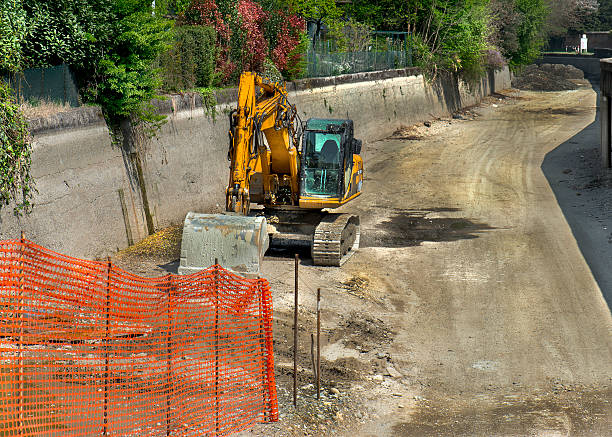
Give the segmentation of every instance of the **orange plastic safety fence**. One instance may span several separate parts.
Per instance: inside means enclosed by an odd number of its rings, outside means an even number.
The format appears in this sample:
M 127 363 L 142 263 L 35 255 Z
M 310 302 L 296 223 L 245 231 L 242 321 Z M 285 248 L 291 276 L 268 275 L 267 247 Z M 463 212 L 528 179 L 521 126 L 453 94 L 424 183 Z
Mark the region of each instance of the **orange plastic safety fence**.
M 189 436 L 210 436 L 227 435 L 258 422 L 278 420 L 272 349 L 272 306 L 269 285 L 265 279 L 245 279 L 216 266 L 189 276 L 170 275 L 153 279 L 135 276 L 107 262 L 85 261 L 56 253 L 24 240 L 0 242 L 0 436 L 54 435 Z

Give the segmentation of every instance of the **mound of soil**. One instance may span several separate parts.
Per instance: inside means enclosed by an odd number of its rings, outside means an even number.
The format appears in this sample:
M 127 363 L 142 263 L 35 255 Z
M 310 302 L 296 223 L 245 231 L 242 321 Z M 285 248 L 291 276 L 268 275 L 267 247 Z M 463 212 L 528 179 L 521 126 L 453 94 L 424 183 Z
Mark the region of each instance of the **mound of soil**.
M 527 67 L 518 75 L 513 79 L 512 83 L 513 87 L 524 90 L 537 91 L 560 91 L 577 89 L 579 86 L 571 80 L 584 79 L 584 73 L 575 67 L 570 65 L 554 64 L 543 64 L 539 66 L 535 65 L 531 65 Z

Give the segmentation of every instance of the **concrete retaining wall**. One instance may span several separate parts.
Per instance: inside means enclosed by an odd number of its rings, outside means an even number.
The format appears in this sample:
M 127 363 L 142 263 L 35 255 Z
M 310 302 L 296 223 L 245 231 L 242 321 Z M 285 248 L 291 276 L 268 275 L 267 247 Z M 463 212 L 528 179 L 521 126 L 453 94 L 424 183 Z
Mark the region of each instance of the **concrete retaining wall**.
M 33 172 L 38 188 L 33 214 L 21 219 L 12 216 L 10 208 L 3 208 L 0 214 L 0 239 L 16 238 L 22 228 L 26 233 L 26 237 L 54 250 L 79 257 L 101 258 L 148 235 L 147 219 L 155 229 L 182 222 L 188 211 L 222 212 L 224 203 L 224 192 L 228 176 L 228 111 L 235 106 L 236 90 L 224 90 L 218 94 L 217 117 L 213 118 L 203 107 L 199 96 L 176 96 L 160 103 L 160 108 L 169 113 L 168 120 L 157 137 L 138 150 L 130 150 L 111 144 L 108 132 L 98 108 L 84 108 L 48 119 L 31 121 L 34 134 Z M 386 137 L 401 125 L 408 125 L 450 113 L 462 107 L 474 105 L 485 95 L 510 87 L 510 74 L 507 69 L 491 73 L 471 88 L 447 76 L 430 85 L 415 69 L 396 70 L 299 81 L 289 84 L 290 98 L 296 105 L 303 121 L 310 117 L 350 118 L 354 120 L 356 137 L 364 140 L 364 151 L 368 142 Z

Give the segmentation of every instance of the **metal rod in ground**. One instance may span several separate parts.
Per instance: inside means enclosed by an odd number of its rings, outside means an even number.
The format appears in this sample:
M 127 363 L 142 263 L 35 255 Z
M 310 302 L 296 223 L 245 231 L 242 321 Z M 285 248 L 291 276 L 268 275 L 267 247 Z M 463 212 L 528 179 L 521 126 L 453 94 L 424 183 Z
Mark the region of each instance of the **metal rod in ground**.
M 321 290 L 319 287 L 317 290 L 317 351 L 316 374 L 316 381 L 317 399 L 320 399 L 320 329 L 321 325 L 320 318 L 320 300 Z
M 315 342 L 314 337 L 314 333 L 311 333 L 311 346 L 310 344 L 311 359 L 313 371 L 313 374 L 316 381 L 316 374 L 317 372 L 315 359 L 314 348 L 314 344 Z
M 297 358 L 298 336 L 298 276 L 299 256 L 297 253 L 295 256 L 295 273 L 294 300 L 294 345 L 293 349 L 294 354 L 293 379 L 293 403 L 294 407 L 297 407 Z
M 216 401 L 215 414 L 215 422 L 216 436 L 218 436 L 220 431 L 219 415 L 220 411 L 219 394 L 219 325 L 219 272 L 218 259 L 215 257 L 214 276 L 215 308 L 215 323 L 214 327 L 215 335 L 215 397 Z

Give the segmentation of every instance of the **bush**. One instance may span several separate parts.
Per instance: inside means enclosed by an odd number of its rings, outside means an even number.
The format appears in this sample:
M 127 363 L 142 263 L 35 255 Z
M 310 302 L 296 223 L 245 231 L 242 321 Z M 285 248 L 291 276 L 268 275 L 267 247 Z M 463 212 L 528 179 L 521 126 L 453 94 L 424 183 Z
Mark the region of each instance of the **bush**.
M 0 208 L 15 202 L 14 213 L 18 215 L 31 210 L 31 199 L 35 191 L 34 182 L 30 175 L 31 153 L 31 141 L 26 120 L 14 99 L 12 92 L 6 83 L 0 80 Z
M 250 71 L 263 72 L 265 58 L 271 59 L 286 78 L 298 77 L 303 71 L 303 59 L 306 48 L 301 35 L 305 30 L 305 23 L 303 19 L 291 13 L 278 2 L 273 1 L 259 2 L 252 0 L 229 1 L 225 0 L 194 0 L 179 18 L 178 24 L 212 26 L 216 30 L 217 38 L 217 71 L 221 84 L 235 83 L 242 71 Z
M 20 71 L 23 66 L 22 46 L 26 36 L 27 26 L 27 16 L 26 12 L 22 7 L 20 0 L 7 0 L 0 2 L 0 73 Z
M 210 26 L 191 26 L 176 26 L 174 45 L 160 57 L 160 66 L 162 71 L 163 87 L 164 91 L 179 91 L 192 89 L 197 87 L 202 88 L 212 87 L 215 78 L 216 58 L 216 45 L 217 35 L 214 28 Z
M 96 74 L 92 79 L 86 92 L 87 101 L 102 105 L 107 123 L 112 130 L 122 119 L 138 120 L 154 128 L 158 128 L 163 117 L 156 115 L 150 102 L 161 85 L 159 71 L 152 66 L 162 53 L 168 49 L 167 40 L 170 35 L 171 23 L 152 15 L 147 11 L 141 12 L 138 1 L 127 0 L 116 5 L 113 42 L 106 50 L 105 56 L 98 61 Z

